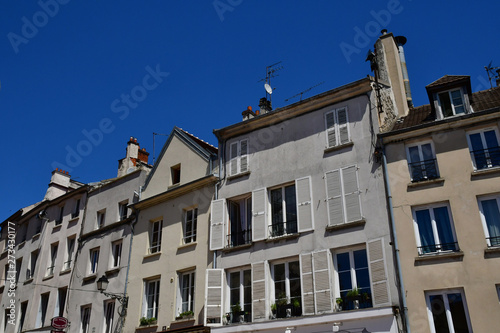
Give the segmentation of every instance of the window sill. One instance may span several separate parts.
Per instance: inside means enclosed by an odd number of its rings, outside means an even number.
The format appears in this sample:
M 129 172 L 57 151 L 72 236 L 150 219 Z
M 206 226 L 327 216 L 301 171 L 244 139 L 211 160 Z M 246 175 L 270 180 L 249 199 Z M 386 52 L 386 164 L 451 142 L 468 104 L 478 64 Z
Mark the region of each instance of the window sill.
M 195 247 L 197 244 L 197 242 L 190 242 L 192 243 L 182 244 L 178 246 L 178 250 L 187 248 L 191 247 Z
M 30 279 L 25 280 L 23 284 L 25 285 L 31 283 L 33 280 L 33 278 L 28 278 Z
M 139 331 L 146 329 L 148 329 L 149 332 L 149 329 L 155 328 L 152 332 L 156 332 L 156 329 L 158 326 L 158 324 L 154 324 L 150 325 L 145 325 L 136 327 L 136 330 Z
M 70 273 L 72 269 L 70 268 L 60 271 L 59 275 L 64 275 Z
M 16 246 L 19 248 L 21 248 L 25 245 L 26 241 L 23 241 Z M 7 251 L 4 252 L 7 253 Z M 3 256 L 3 253 L 2 254 Z
M 144 258 L 145 259 L 155 257 L 159 256 L 158 257 L 163 253 L 160 251 L 153 253 L 144 255 L 143 259 Z
M 77 217 L 71 217 L 71 219 L 67 222 L 70 223 L 71 223 L 75 221 L 78 221 L 79 217 L 80 216 L 75 216 Z
M 489 175 L 500 174 L 500 167 L 491 167 L 493 168 L 489 168 L 478 170 L 474 170 L 471 175 L 471 178 L 474 178 L 482 176 Z
M 412 182 L 407 185 L 408 189 L 435 185 L 439 186 L 443 186 L 441 185 L 444 184 L 445 179 L 440 177 L 441 178 L 432 179 L 428 180 L 424 180 L 416 182 Z
M 178 183 L 176 183 L 167 187 L 168 190 L 175 188 L 180 186 L 180 182 Z
M 299 237 L 300 235 L 299 233 L 295 233 L 293 234 L 287 234 L 279 236 L 274 237 L 270 237 L 266 239 L 266 242 L 277 242 L 283 240 L 294 239 Z
M 324 154 L 327 154 L 334 151 L 340 150 L 345 148 L 350 147 L 354 145 L 354 143 L 355 142 L 351 141 L 350 142 L 343 144 L 331 147 L 325 148 L 324 150 Z
M 41 280 L 44 281 L 45 281 L 53 278 L 54 276 L 54 274 L 47 276 L 46 276 Z
M 119 272 L 120 271 L 120 267 L 115 267 L 110 269 L 106 271 L 105 270 L 105 275 L 107 276 L 115 274 Z
M 189 316 L 191 317 L 181 317 L 183 318 L 176 317 L 174 320 L 174 322 L 179 323 L 185 322 L 194 321 L 194 316 Z
M 252 247 L 252 243 L 250 241 L 250 243 L 234 246 L 224 248 L 224 249 L 221 250 L 224 252 L 231 252 L 240 250 L 247 249 Z
M 326 230 L 327 231 L 332 232 L 342 230 L 359 227 L 364 227 L 365 223 L 366 225 L 366 221 L 365 219 L 361 219 L 361 220 L 350 222 L 334 225 L 330 225 L 325 228 Z
M 41 234 L 39 233 L 36 234 L 32 236 L 32 240 L 35 240 L 39 238 Z
M 53 231 L 57 231 L 61 229 L 62 225 L 63 224 L 58 224 L 57 226 L 56 224 L 53 228 Z
M 237 174 L 229 176 L 227 178 L 228 181 L 243 177 L 250 175 L 251 171 L 250 170 L 248 171 Z
M 484 253 L 484 257 L 487 258 L 493 258 L 500 257 L 500 247 L 487 247 L 489 248 L 485 248 Z
M 93 280 L 95 280 L 97 278 L 97 274 L 93 274 L 91 275 L 90 275 L 83 277 L 83 282 L 87 282 Z
M 415 265 L 416 265 L 427 262 L 439 261 L 443 260 L 444 261 L 460 261 L 462 260 L 464 256 L 464 252 L 460 251 L 456 251 L 458 252 L 451 252 L 426 254 L 415 258 Z
M 2 259 L 6 257 L 7 257 L 8 253 L 8 248 L 6 248 L 0 255 L 0 259 Z M 24 242 L 18 245 L 19 248 L 19 245 L 23 244 Z

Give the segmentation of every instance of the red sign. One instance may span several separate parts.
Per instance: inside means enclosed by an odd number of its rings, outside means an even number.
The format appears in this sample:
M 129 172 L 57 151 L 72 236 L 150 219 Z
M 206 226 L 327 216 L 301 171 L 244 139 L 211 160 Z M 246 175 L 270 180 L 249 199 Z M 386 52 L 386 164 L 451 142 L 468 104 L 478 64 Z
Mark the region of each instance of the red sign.
M 63 329 L 68 327 L 68 320 L 64 317 L 53 317 L 51 321 L 51 326 L 55 329 Z

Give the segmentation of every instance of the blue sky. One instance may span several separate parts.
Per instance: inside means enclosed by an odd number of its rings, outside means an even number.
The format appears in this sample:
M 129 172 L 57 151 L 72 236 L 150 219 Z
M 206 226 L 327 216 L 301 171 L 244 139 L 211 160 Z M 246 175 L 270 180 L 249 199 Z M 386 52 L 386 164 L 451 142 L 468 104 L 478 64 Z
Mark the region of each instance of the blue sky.
M 265 96 L 262 79 L 268 66 L 280 61 L 283 67 L 273 79 L 273 107 L 281 107 L 299 100 L 289 98 L 313 86 L 305 98 L 365 77 L 371 73 L 365 58 L 382 28 L 408 39 L 405 50 L 414 105 L 427 104 L 425 86 L 445 74 L 471 75 L 473 91 L 490 88 L 484 67 L 492 61 L 494 66 L 500 66 L 499 19 L 500 2 L 496 1 L 427 2 L 404 0 L 374 1 L 260 1 L 238 0 L 194 1 L 104 1 L 91 3 L 73 0 L 4 1 L 0 5 L 0 122 L 3 146 L 2 192 L 0 196 L 0 222 L 19 209 L 42 199 L 55 166 L 64 167 L 77 181 L 88 182 L 115 177 L 119 160 L 125 156 L 126 143 L 131 135 L 153 155 L 153 132 L 169 134 L 175 125 L 215 145 L 213 130 L 241 121 L 241 113 L 249 105 L 258 110 L 258 99 Z M 157 135 L 155 151 L 157 156 L 166 137 Z M 70 157 L 69 151 L 75 151 L 80 158 Z

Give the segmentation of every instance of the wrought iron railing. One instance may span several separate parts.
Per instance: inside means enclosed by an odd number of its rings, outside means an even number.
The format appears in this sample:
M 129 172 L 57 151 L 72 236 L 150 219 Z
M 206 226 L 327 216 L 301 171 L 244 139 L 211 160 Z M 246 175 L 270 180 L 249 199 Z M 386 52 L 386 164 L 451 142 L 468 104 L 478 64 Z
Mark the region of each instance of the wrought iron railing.
M 417 182 L 425 180 L 429 180 L 439 178 L 437 170 L 437 164 L 436 159 L 430 159 L 425 161 L 410 163 L 409 165 L 411 172 L 412 182 Z
M 500 236 L 495 236 L 493 237 L 489 237 L 485 238 L 490 242 L 488 242 L 490 247 L 496 247 L 500 246 Z
M 500 166 L 500 147 L 491 147 L 486 149 L 480 150 L 475 150 L 470 153 L 475 163 L 476 170 L 479 170 L 496 167 Z
M 227 236 L 227 246 L 229 247 L 233 247 L 248 244 L 250 244 L 252 240 L 252 231 L 251 229 L 247 229 L 239 232 L 234 232 L 228 235 Z
M 49 276 L 54 275 L 54 270 L 55 266 L 49 266 L 51 267 L 47 267 L 47 271 L 46 276 Z
M 67 260 L 69 261 L 64 262 L 63 266 L 63 270 L 67 270 L 71 268 L 71 264 L 72 260 Z
M 297 222 L 296 220 L 294 221 L 290 221 L 277 223 L 273 223 L 273 224 L 269 226 L 269 233 L 270 237 L 277 237 L 286 235 L 295 234 L 298 232 L 297 227 Z
M 453 243 L 434 244 L 423 246 L 418 247 L 419 254 L 421 255 L 439 252 L 457 252 L 460 250 L 458 246 L 458 242 L 451 242 Z

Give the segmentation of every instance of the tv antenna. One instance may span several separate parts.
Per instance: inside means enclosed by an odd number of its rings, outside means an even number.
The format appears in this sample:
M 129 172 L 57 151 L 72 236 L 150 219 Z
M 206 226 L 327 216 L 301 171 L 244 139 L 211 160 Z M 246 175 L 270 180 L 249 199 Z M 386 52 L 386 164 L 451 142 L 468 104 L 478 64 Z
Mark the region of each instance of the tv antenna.
M 287 101 L 288 101 L 298 96 L 300 96 L 300 102 L 302 99 L 302 95 L 307 92 L 320 85 L 324 83 L 324 81 L 323 81 L 319 83 L 293 96 L 287 99 L 284 100 Z
M 266 100 L 269 96 L 269 101 L 272 102 L 272 93 L 275 88 L 272 88 L 271 83 L 271 78 L 272 78 L 280 75 L 276 73 L 284 67 L 281 65 L 277 67 L 274 67 L 278 65 L 283 61 L 280 61 L 278 62 L 266 67 L 266 77 L 258 81 L 259 82 L 265 81 L 264 87 L 266 91 Z
M 492 67 L 492 61 L 490 61 L 489 65 L 484 67 L 488 75 L 489 80 L 490 84 L 490 88 L 493 88 L 492 83 L 492 78 L 500 78 L 500 67 Z M 494 72 L 496 69 L 496 75 L 495 72 Z
M 153 164 L 152 162 L 153 166 L 155 162 L 155 136 L 158 135 L 164 136 L 168 136 L 170 134 L 162 134 L 154 132 L 153 133 Z

